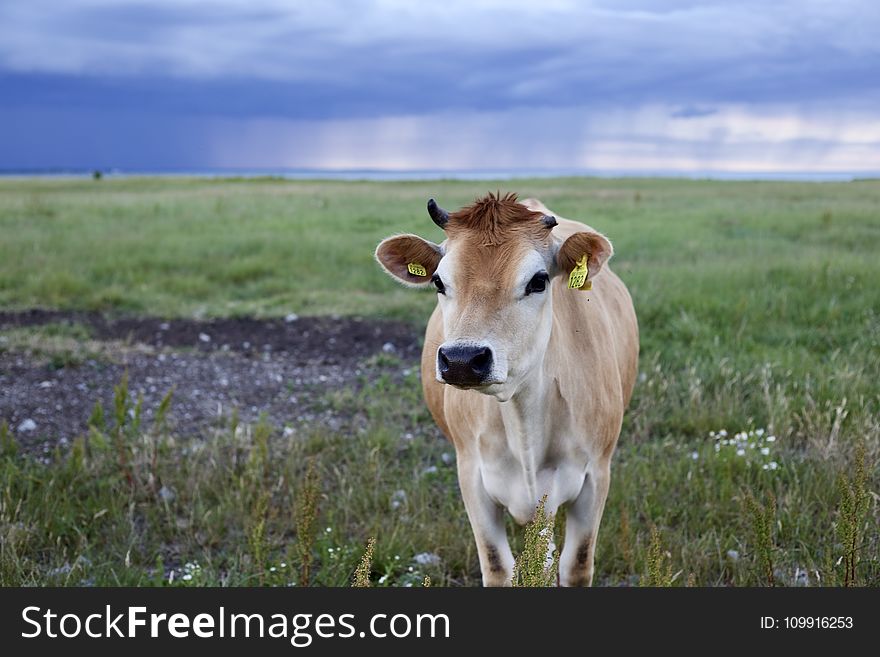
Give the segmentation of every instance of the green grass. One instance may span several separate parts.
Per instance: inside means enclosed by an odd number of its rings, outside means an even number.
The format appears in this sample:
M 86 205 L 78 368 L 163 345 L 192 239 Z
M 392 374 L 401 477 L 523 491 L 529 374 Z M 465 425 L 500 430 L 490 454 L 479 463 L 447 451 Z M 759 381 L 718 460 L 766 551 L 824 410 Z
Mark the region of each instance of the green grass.
M 805 569 L 809 585 L 850 583 L 855 554 L 855 584 L 880 585 L 878 511 L 880 440 L 880 182 L 807 183 L 560 179 L 507 182 L 435 182 L 375 183 L 129 179 L 97 181 L 0 181 L 0 309 L 40 306 L 179 316 L 347 313 L 407 319 L 423 327 L 434 300 L 430 293 L 399 288 L 372 263 L 372 251 L 381 237 L 400 231 L 441 239 L 423 207 L 430 195 L 450 210 L 496 187 L 540 198 L 558 214 L 586 221 L 612 238 L 616 252 L 612 265 L 630 287 L 641 325 L 641 378 L 626 418 L 597 552 L 596 583 L 732 585 L 793 585 Z M 478 583 L 478 565 L 453 472 L 439 457 L 452 446 L 429 438 L 431 424 L 412 375 L 400 384 L 388 378 L 359 392 L 355 386 L 328 395 L 327 403 L 356 407 L 368 420 L 366 431 L 312 432 L 304 440 L 286 441 L 274 427 L 224 427 L 204 445 L 143 428 L 123 435 L 137 472 L 129 484 L 111 440 L 98 431 L 88 447 L 43 464 L 5 448 L 0 479 L 0 584 L 167 583 L 167 571 L 198 563 L 186 584 L 301 584 L 294 521 L 297 491 L 310 459 L 316 461 L 322 489 L 309 584 L 349 584 L 369 538 L 376 537 L 372 566 L 374 584 L 419 584 L 427 574 L 435 585 Z M 717 452 L 710 432 L 760 429 L 776 437 L 770 456 L 780 467 L 764 471 L 765 458 L 739 457 L 727 446 Z M 864 495 L 852 490 L 859 444 L 865 447 Z M 420 552 L 438 553 L 442 565 L 423 568 L 412 560 Z M 156 480 L 176 492 L 171 502 L 157 494 Z M 852 500 L 863 500 L 867 508 L 855 514 Z

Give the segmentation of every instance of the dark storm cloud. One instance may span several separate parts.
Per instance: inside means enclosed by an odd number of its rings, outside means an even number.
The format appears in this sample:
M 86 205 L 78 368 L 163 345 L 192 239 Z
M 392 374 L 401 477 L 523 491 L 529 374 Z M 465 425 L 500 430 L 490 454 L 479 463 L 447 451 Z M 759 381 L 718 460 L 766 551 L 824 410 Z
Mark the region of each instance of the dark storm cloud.
M 605 113 L 664 105 L 669 116 L 689 123 L 723 116 L 720 106 L 749 106 L 756 114 L 785 105 L 802 114 L 815 105 L 847 111 L 880 103 L 880 4 L 868 0 L 829 2 L 692 2 L 685 0 L 603 0 L 591 3 L 557 0 L 418 3 L 388 0 L 316 3 L 160 0 L 148 3 L 101 0 L 33 1 L 0 4 L 0 110 L 17 121 L 18 126 L 0 126 L 0 136 L 11 130 L 41 130 L 36 116 L 73 129 L 92 112 L 115 117 L 104 126 L 89 124 L 101 134 L 124 128 L 126 115 L 144 131 L 179 133 L 183 124 L 198 130 L 199 120 L 250 122 L 269 119 L 318 122 L 456 114 L 464 123 L 476 114 L 515 112 L 520 130 L 529 111 L 559 110 L 573 122 L 556 126 L 559 133 L 586 132 Z M 15 166 L 16 156 L 6 148 L 0 166 Z M 581 107 L 587 114 L 566 111 Z
M 46 95 L 73 103 L 140 103 L 145 96 L 162 108 L 240 116 L 244 114 L 304 117 L 423 113 L 451 108 L 494 109 L 514 106 L 658 101 L 680 103 L 803 101 L 877 93 L 880 88 L 880 28 L 876 3 L 701 3 L 676 1 L 554 4 L 444 3 L 445 11 L 408 12 L 406 4 L 356 2 L 314 3 L 291 9 L 288 4 L 214 3 L 97 3 L 74 0 L 65 4 L 33 2 L 0 11 L 10 35 L 0 49 L 4 97 L 21 103 L 38 102 Z M 8 73 L 34 75 L 31 83 Z

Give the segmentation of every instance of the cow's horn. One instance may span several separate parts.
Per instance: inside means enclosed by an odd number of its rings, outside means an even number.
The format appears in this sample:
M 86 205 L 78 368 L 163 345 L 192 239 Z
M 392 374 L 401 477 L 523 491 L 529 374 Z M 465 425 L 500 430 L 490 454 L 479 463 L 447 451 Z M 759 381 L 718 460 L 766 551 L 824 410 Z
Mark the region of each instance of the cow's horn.
M 437 224 L 440 228 L 445 230 L 445 228 L 449 220 L 449 215 L 447 211 L 438 206 L 434 199 L 432 198 L 428 200 L 427 205 L 428 212 L 435 224 Z

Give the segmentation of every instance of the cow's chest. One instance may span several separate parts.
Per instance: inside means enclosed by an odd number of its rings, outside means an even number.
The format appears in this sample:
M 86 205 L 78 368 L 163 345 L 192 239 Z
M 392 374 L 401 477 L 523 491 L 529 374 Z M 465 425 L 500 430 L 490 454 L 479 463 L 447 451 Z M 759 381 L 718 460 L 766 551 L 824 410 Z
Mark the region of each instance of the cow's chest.
M 503 440 L 493 440 L 491 445 L 484 441 L 480 453 L 480 470 L 484 488 L 494 501 L 507 509 L 517 522 L 525 523 L 531 520 L 537 505 L 543 496 L 547 496 L 546 511 L 554 514 L 558 507 L 575 499 L 583 487 L 589 459 L 585 448 L 574 446 L 575 440 L 567 441 L 572 447 L 568 449 L 546 449 L 542 444 L 528 450 L 512 449 Z

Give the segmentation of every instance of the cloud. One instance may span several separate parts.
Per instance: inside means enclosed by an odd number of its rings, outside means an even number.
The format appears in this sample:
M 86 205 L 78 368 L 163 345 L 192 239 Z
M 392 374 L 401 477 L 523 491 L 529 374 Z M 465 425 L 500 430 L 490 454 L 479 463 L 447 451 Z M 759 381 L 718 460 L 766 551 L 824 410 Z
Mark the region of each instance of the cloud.
M 274 167 L 348 169 L 364 167 L 390 169 L 504 169 L 524 171 L 561 168 L 632 171 L 661 170 L 704 171 L 708 170 L 829 172 L 833 171 L 880 170 L 880 126 L 867 111 L 841 114 L 833 108 L 807 116 L 793 116 L 789 107 L 776 107 L 759 110 L 734 105 L 721 107 L 714 113 L 684 123 L 670 117 L 670 107 L 659 105 L 607 113 L 584 107 L 558 109 L 494 111 L 463 116 L 456 113 L 326 121 L 258 120 L 237 131 L 227 124 L 220 128 L 225 138 L 215 140 L 212 155 L 217 166 L 258 165 L 271 157 Z
M 871 0 L 747 2 L 672 0 L 544 0 L 455 0 L 417 4 L 402 0 L 329 0 L 319 3 L 171 0 L 134 1 L 104 0 L 31 1 L 0 3 L 0 111 L 1 167 L 70 163 L 135 167 L 264 166 L 434 168 L 513 167 L 691 167 L 876 168 L 876 125 L 880 124 L 880 4 Z
M 255 90 L 291 89 L 305 100 L 335 100 L 335 114 L 367 115 L 375 112 L 365 97 L 380 99 L 397 111 L 429 112 L 441 107 L 484 109 L 514 106 L 574 104 L 602 101 L 662 101 L 679 103 L 793 101 L 880 93 L 880 5 L 870 0 L 858 2 L 697 3 L 680 1 L 605 3 L 504 1 L 420 3 L 398 1 L 309 3 L 160 0 L 151 3 L 98 0 L 31 0 L 26 3 L 6 3 L 0 10 L 0 23 L 7 27 L 0 51 L 0 69 L 10 73 L 75 75 L 81 78 L 141 79 L 195 82 L 209 88 L 246 82 Z M 290 108 L 278 104 L 266 112 L 291 116 Z
M 719 105 L 714 112 L 683 121 L 674 117 L 674 107 L 660 104 L 612 110 L 587 106 L 559 108 L 516 108 L 478 112 L 441 111 L 437 113 L 373 117 L 302 119 L 222 117 L 187 117 L 143 111 L 126 113 L 85 110 L 47 110 L 34 117 L 31 111 L 0 111 L 0 137 L 19 158 L 18 167 L 37 167 L 49 160 L 54 166 L 118 168 L 137 170 L 160 168 L 295 169 L 485 170 L 538 171 L 599 170 L 625 172 L 761 172 L 780 171 L 825 172 L 880 171 L 880 125 L 869 107 L 842 112 L 832 104 L 801 115 L 788 106 Z M 29 120 L 39 122 L 40 130 L 22 130 Z
M 689 119 L 694 118 L 699 118 L 712 115 L 717 113 L 717 109 L 705 107 L 685 106 L 675 110 L 670 113 L 671 118 Z

